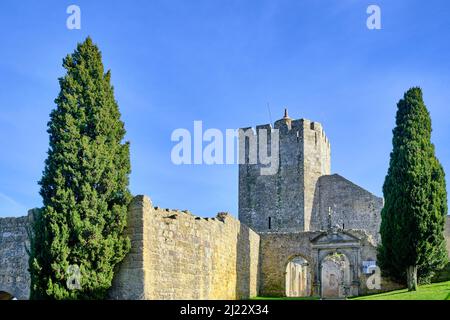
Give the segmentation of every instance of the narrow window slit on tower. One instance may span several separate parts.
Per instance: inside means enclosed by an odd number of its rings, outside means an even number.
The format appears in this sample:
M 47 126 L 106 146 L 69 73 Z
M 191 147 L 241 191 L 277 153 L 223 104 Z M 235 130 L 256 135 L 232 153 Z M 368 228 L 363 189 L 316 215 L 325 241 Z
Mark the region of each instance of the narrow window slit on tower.
M 268 220 L 268 229 L 271 229 L 271 217 L 269 217 Z

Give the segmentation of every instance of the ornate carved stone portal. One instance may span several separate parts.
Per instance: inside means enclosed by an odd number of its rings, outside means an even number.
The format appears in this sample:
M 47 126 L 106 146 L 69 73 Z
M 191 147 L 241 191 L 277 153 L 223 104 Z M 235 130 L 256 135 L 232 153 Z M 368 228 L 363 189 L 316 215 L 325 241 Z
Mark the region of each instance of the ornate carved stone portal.
M 312 239 L 312 248 L 317 259 L 316 269 L 314 283 L 314 291 L 316 295 L 320 295 L 323 298 L 342 298 L 350 296 L 358 295 L 360 287 L 359 279 L 360 271 L 358 267 L 360 264 L 361 246 L 360 239 L 338 228 L 333 228 Z

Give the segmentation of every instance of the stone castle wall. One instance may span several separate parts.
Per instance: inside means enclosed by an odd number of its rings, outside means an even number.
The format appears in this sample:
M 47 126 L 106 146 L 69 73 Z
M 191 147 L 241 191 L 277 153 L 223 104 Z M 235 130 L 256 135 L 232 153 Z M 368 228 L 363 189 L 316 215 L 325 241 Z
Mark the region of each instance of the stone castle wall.
M 319 178 L 324 175 L 329 175 L 331 172 L 331 157 L 330 144 L 320 123 L 304 120 L 303 142 L 304 148 L 304 201 L 305 223 L 305 231 L 312 230 L 319 230 L 311 228 L 311 221 L 314 215 L 314 210 L 313 210 L 316 185 Z
M 257 234 L 229 215 L 220 214 L 215 218 L 208 219 L 196 217 L 187 212 L 158 209 L 153 207 L 148 197 L 137 196 L 129 207 L 127 231 L 131 239 L 132 247 L 122 264 L 118 266 L 110 295 L 114 299 L 226 299 L 245 298 L 257 295 L 272 296 L 283 296 L 285 292 L 285 275 L 287 263 L 295 257 L 300 256 L 307 260 L 314 280 L 320 258 L 314 247 L 314 238 L 327 233 L 322 231 L 291 233 L 281 233 L 273 232 Z M 0 218 L 0 291 L 5 291 L 20 299 L 28 299 L 30 282 L 27 251 L 28 239 L 27 228 L 32 218 L 33 210 L 27 216 L 16 218 Z M 375 242 L 371 236 L 362 231 L 344 230 L 359 238 L 359 260 L 376 260 Z M 358 269 L 359 294 L 375 293 L 365 286 L 368 277 Z M 450 216 L 448 216 L 445 231 L 447 246 L 450 256 Z M 397 284 L 391 283 L 383 279 L 381 291 L 400 288 Z M 339 248 L 338 241 L 334 241 L 331 246 Z M 312 282 L 310 288 L 315 290 Z
M 236 299 L 256 296 L 258 291 L 259 236 L 237 220 L 227 214 L 218 214 L 216 218 L 201 218 L 184 211 L 165 210 L 152 207 L 149 197 L 139 196 L 132 201 L 129 212 L 128 232 L 132 242 L 132 249 L 118 270 L 110 296 L 114 299 Z
M 270 175 L 261 175 L 262 163 L 252 164 L 248 162 L 239 165 L 239 220 L 258 232 L 269 232 L 273 231 L 288 232 L 309 231 L 316 183 L 319 177 L 330 172 L 330 144 L 320 124 L 303 119 L 293 120 L 287 118 L 276 121 L 274 128 L 279 130 L 279 168 L 276 174 Z M 249 141 L 256 141 L 260 146 L 260 129 L 266 129 L 270 134 L 272 130 L 270 125 L 256 126 L 256 133 L 250 128 L 244 128 L 248 134 L 245 138 L 245 159 L 249 159 Z M 270 151 L 270 139 L 268 148 Z
M 316 186 L 314 204 L 313 216 L 311 230 L 325 230 L 332 226 L 338 225 L 342 229 L 356 229 L 365 230 L 378 243 L 380 240 L 379 232 L 381 220 L 381 211 L 384 205 L 383 199 L 375 196 L 369 192 L 339 175 L 335 174 L 320 177 Z M 331 211 L 331 215 L 329 218 L 329 211 Z
M 117 269 L 109 295 L 113 299 L 236 299 L 252 297 L 258 295 L 259 277 L 259 236 L 254 232 L 229 215 L 223 213 L 214 218 L 198 218 L 187 212 L 166 210 L 153 208 L 148 197 L 136 196 L 129 207 L 127 232 L 131 240 L 131 250 Z M 28 254 L 26 249 L 29 245 L 27 229 L 30 223 L 33 211 L 27 216 L 16 218 L 0 218 L 0 290 L 11 294 L 19 299 L 29 299 L 30 278 L 28 270 Z
M 322 279 L 320 273 L 322 269 L 321 265 L 325 257 L 335 252 L 344 254 L 350 262 L 349 296 L 356 295 L 374 293 L 401 288 L 402 287 L 386 279 L 381 279 L 381 289 L 368 289 L 367 280 L 370 275 L 363 272 L 362 261 L 376 261 L 377 250 L 372 238 L 362 230 L 341 230 L 335 234 L 329 232 L 319 231 L 292 233 L 261 233 L 261 267 L 260 296 L 285 296 L 286 288 L 286 268 L 289 262 L 295 258 L 300 257 L 307 261 L 308 265 L 309 278 L 311 279 L 309 296 L 321 296 L 321 288 L 328 279 Z M 315 242 L 320 237 L 330 237 L 330 241 Z
M 27 230 L 31 216 L 31 212 L 29 215 L 17 218 L 0 218 L 0 291 L 6 292 L 19 299 L 29 299 L 30 279 L 28 268 L 28 258 L 27 247 L 29 247 L 28 234 Z
M 301 232 L 297 233 L 260 233 L 261 245 L 261 271 L 260 296 L 285 296 L 286 284 L 286 268 L 289 261 L 296 257 L 303 257 L 309 264 L 311 269 L 315 269 L 317 263 L 312 254 L 310 239 L 320 234 L 320 232 Z M 312 291 L 308 294 L 313 295 Z

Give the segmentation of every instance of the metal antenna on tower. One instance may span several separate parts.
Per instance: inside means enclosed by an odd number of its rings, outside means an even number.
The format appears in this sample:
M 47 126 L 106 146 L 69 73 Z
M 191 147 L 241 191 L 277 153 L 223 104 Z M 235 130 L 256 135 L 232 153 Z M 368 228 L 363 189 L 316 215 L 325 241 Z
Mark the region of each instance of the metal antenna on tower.
M 269 116 L 270 124 L 272 124 L 272 119 L 270 107 L 269 103 L 267 103 L 267 105 Z

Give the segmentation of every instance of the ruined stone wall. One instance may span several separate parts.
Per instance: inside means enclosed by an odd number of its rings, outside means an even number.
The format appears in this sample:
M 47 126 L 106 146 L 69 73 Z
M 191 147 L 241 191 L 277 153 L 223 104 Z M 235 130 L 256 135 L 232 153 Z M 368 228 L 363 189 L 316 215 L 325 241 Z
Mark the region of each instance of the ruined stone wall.
M 130 240 L 131 244 L 130 250 L 121 263 L 116 268 L 112 286 L 108 293 L 109 299 L 130 300 L 141 300 L 146 298 L 145 284 L 144 281 L 146 274 L 144 266 L 144 256 L 147 257 L 149 256 L 144 254 L 144 237 L 145 225 L 148 221 L 148 215 L 144 214 L 144 209 L 148 211 L 149 201 L 145 202 L 142 197 L 135 197 L 132 201 L 128 208 L 126 232 Z
M 286 296 L 286 266 L 294 257 L 301 257 L 307 261 L 311 279 L 312 279 L 310 295 L 321 296 L 320 282 L 327 279 L 321 279 L 320 270 L 320 264 L 330 253 L 336 252 L 345 254 L 350 262 L 351 286 L 355 286 L 349 290 L 349 295 L 373 293 L 402 287 L 383 278 L 380 290 L 371 290 L 367 288 L 367 280 L 370 275 L 363 273 L 362 261 L 376 261 L 376 246 L 371 237 L 364 230 L 342 230 L 334 234 L 329 232 L 317 231 L 294 233 L 260 233 L 260 263 L 261 269 L 260 296 Z M 316 242 L 319 237 L 324 237 L 325 241 Z
M 310 240 L 321 232 L 301 232 L 297 233 L 260 233 L 261 242 L 260 246 L 260 264 L 261 268 L 260 272 L 261 276 L 260 285 L 260 296 L 285 296 L 286 288 L 286 268 L 289 261 L 296 257 L 301 257 L 308 262 L 311 273 L 311 279 L 313 279 L 317 261 L 313 255 Z M 311 285 L 311 290 L 310 295 L 314 295 L 313 294 Z
M 31 210 L 29 214 L 30 215 L 16 218 L 0 218 L 0 291 L 4 291 L 9 293 L 18 299 L 29 299 L 30 279 L 28 268 L 28 255 L 26 249 L 29 245 L 27 229 L 32 215 Z
M 259 236 L 237 220 L 227 214 L 218 214 L 216 218 L 201 218 L 184 211 L 165 210 L 153 207 L 149 198 L 144 196 L 137 196 L 130 205 L 128 230 L 132 243 L 131 252 L 119 268 L 110 294 L 111 298 L 142 299 L 237 299 L 257 296 L 258 290 Z
M 381 221 L 381 211 L 383 207 L 383 199 L 375 196 L 369 192 L 351 182 L 337 174 L 322 176 L 319 180 L 316 187 L 314 203 L 314 209 L 311 230 L 326 230 L 331 222 L 331 226 L 339 225 L 340 228 L 349 229 L 357 229 L 366 230 L 378 244 L 380 240 L 379 230 Z M 331 208 L 331 220 L 329 216 L 329 208 Z
M 320 124 L 303 119 L 293 120 L 287 118 L 276 121 L 274 128 L 279 130 L 279 168 L 275 175 L 261 175 L 261 163 L 253 164 L 247 162 L 239 165 L 239 220 L 258 232 L 270 232 L 274 231 L 289 232 L 309 231 L 314 195 L 317 180 L 322 175 L 330 173 L 330 144 Z M 249 135 L 245 137 L 245 159 L 249 160 L 249 141 L 254 141 L 260 146 L 261 135 L 259 130 L 264 129 L 271 133 L 271 125 L 256 126 L 256 133 L 247 127 Z M 268 148 L 270 151 L 270 140 L 268 140 Z

